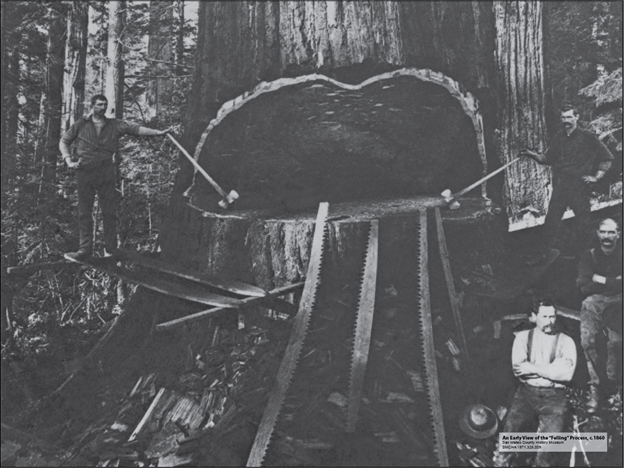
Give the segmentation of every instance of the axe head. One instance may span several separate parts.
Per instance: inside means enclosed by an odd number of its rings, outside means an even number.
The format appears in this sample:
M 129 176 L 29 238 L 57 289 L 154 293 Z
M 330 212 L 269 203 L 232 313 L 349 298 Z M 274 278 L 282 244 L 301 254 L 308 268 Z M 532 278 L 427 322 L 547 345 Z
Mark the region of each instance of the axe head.
M 455 200 L 450 190 L 448 189 L 441 193 L 441 195 L 449 207 L 450 209 L 455 210 L 459 208 L 460 206 L 459 201 Z
M 230 206 L 229 205 L 239 198 L 239 196 L 237 192 L 233 190 L 222 200 L 217 204 L 221 207 L 221 208 L 226 209 Z

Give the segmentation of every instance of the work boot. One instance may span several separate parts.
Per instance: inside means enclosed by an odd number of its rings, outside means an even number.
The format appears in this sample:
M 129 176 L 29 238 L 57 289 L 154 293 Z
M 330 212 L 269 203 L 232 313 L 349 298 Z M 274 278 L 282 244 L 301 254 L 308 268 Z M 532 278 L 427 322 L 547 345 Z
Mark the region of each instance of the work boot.
M 589 389 L 588 400 L 586 406 L 587 412 L 593 414 L 598 410 L 600 397 L 598 387 L 592 384 Z
M 82 262 L 92 256 L 92 254 L 89 250 L 81 249 L 76 252 L 69 252 L 64 254 L 64 257 L 69 260 L 72 261 Z

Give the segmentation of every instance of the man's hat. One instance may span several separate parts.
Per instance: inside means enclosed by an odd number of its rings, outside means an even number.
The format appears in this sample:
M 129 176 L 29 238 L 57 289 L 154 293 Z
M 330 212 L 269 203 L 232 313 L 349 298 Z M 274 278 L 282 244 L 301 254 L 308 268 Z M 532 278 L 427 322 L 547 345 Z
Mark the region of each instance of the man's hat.
M 459 425 L 463 432 L 471 437 L 478 439 L 482 439 L 487 438 L 493 435 L 497 432 L 499 423 L 497 416 L 490 408 L 480 404 L 474 404 L 467 407 L 462 413 L 459 420 Z

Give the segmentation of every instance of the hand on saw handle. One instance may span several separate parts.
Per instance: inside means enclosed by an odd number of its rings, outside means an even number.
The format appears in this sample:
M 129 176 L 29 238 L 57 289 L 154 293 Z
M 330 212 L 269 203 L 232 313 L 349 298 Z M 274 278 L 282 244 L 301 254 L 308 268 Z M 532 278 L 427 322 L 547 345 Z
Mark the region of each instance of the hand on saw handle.
M 540 164 L 545 164 L 546 162 L 546 158 L 544 154 L 533 151 L 527 148 L 525 148 L 520 151 L 519 156 L 524 157 L 528 157 Z
M 182 146 L 169 132 L 167 135 L 171 141 L 175 144 L 182 153 L 192 164 L 195 168 L 223 198 L 218 204 L 221 208 L 226 209 L 235 201 L 240 197 L 236 191 L 232 190 L 228 193 L 211 177 L 208 174 L 199 164 Z
M 494 176 L 503 171 L 508 167 L 513 164 L 520 160 L 522 153 L 521 155 L 513 159 L 491 173 L 483 177 L 477 181 L 460 191 L 453 194 L 449 189 L 445 190 L 441 194 L 446 204 L 453 210 L 458 209 L 460 205 L 457 199 L 464 195 L 485 182 Z M 538 153 L 531 152 L 531 154 L 536 154 Z

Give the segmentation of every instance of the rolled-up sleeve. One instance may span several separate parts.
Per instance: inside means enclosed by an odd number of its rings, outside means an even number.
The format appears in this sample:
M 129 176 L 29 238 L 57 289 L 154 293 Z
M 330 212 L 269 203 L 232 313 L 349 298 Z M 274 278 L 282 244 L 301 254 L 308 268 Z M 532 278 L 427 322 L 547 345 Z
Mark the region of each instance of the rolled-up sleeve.
M 69 145 L 71 145 L 75 140 L 78 136 L 78 125 L 75 123 L 62 135 L 61 140 L 64 144 Z
M 139 136 L 139 131 L 140 125 L 130 122 L 123 120 L 122 120 L 118 122 L 118 131 L 122 134 L 128 134 L 136 136 Z

